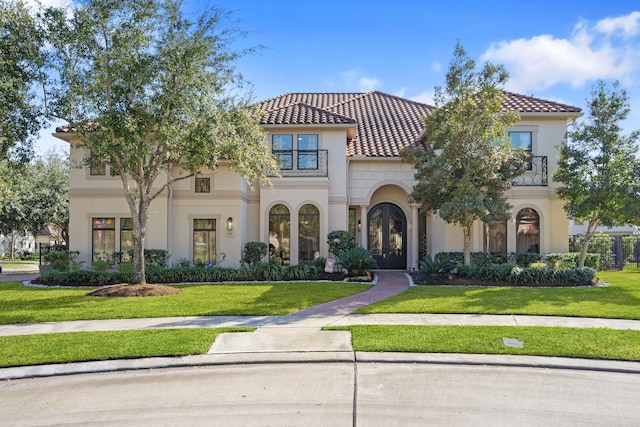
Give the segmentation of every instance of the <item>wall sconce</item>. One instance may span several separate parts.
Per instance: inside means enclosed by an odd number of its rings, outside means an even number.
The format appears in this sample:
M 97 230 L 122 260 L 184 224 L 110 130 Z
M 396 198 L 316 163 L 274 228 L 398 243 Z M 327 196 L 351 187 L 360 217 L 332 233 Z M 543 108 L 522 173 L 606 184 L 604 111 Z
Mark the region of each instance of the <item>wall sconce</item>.
M 361 231 L 362 227 L 362 225 L 361 220 L 358 220 L 357 223 L 357 230 L 360 231 Z
M 226 236 L 229 237 L 233 237 L 234 233 L 233 228 L 233 219 L 232 217 L 228 217 L 226 223 Z

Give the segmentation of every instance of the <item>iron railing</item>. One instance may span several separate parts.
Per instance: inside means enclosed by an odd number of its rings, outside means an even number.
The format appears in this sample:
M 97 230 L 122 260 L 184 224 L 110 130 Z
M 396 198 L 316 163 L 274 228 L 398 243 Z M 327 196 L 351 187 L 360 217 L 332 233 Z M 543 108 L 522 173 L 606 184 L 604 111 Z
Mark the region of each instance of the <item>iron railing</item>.
M 513 180 L 513 186 L 548 186 L 548 175 L 547 156 L 533 156 L 531 162 L 526 165 L 525 173 Z

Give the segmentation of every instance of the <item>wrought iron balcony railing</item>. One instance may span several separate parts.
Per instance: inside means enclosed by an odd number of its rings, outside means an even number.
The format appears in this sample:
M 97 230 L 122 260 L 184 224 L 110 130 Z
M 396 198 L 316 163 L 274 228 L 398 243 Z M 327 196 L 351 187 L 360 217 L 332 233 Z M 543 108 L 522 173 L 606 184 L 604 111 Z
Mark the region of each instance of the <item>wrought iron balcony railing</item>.
M 280 173 L 282 177 L 328 177 L 328 150 L 283 150 L 281 151 L 273 151 L 273 154 L 280 166 Z
M 548 177 L 547 156 L 534 156 L 529 164 L 528 163 L 524 174 L 514 179 L 513 186 L 548 186 Z

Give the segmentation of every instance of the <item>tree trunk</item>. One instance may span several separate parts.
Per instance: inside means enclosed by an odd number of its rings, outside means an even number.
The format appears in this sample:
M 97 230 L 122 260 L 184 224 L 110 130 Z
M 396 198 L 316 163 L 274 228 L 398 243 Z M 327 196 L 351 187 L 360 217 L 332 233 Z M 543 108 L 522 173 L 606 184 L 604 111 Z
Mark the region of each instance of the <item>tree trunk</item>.
M 463 227 L 464 239 L 464 244 L 463 248 L 464 254 L 464 264 L 470 266 L 471 264 L 470 252 L 471 244 L 471 237 L 472 225 L 466 225 Z
M 579 258 L 578 265 L 579 268 L 583 268 L 586 258 L 588 247 L 595 233 L 595 230 L 598 225 L 599 221 L 594 218 L 590 219 L 588 224 L 587 231 L 585 234 L 585 239 L 582 246 Z
M 133 284 L 146 284 L 146 273 L 144 253 L 146 236 L 146 230 L 148 209 L 150 202 L 149 197 L 140 190 L 136 200 L 128 194 L 128 199 L 132 216 L 133 228 L 132 232 L 133 236 Z

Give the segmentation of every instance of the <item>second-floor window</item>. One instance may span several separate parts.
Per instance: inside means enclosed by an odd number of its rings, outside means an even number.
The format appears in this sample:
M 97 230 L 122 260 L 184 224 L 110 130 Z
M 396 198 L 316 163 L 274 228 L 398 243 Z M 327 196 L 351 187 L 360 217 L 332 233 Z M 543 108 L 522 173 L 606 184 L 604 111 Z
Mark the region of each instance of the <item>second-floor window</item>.
M 106 164 L 100 161 L 92 161 L 90 164 L 90 175 L 95 176 L 104 176 L 106 173 Z
M 296 148 L 293 143 L 294 139 L 292 134 L 274 134 L 272 137 L 272 151 L 278 162 L 281 170 L 291 170 L 295 169 L 302 170 L 314 170 L 319 168 L 318 157 L 318 150 L 319 146 L 317 134 L 300 134 L 296 135 Z
M 278 162 L 281 170 L 289 170 L 293 169 L 293 135 L 289 134 L 274 134 L 272 137 L 272 151 Z
M 297 139 L 298 147 L 298 169 L 318 169 L 318 134 L 299 134 Z
M 526 153 L 527 152 L 530 156 L 532 153 L 532 132 L 524 131 L 512 131 L 507 133 L 513 147 L 518 148 L 522 147 Z M 529 162 L 525 165 L 527 170 L 532 170 L 532 164 L 533 163 Z
M 196 178 L 195 179 L 195 192 L 198 193 L 210 193 L 210 178 L 206 177 L 198 177 Z

